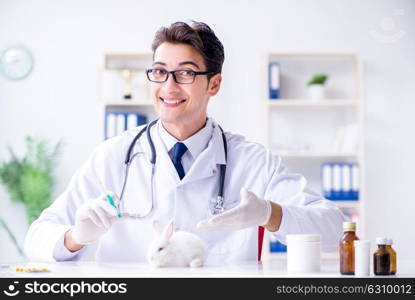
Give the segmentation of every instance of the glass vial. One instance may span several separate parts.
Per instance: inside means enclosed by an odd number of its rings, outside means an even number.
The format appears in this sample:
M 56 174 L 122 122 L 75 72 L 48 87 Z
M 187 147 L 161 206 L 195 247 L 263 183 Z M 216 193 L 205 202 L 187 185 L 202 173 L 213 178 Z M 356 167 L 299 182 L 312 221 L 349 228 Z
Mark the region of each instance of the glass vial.
M 355 271 L 355 263 L 354 246 L 353 242 L 360 239 L 356 235 L 356 222 L 343 222 L 343 231 L 344 233 L 341 239 L 339 244 L 340 268 L 340 273 L 343 275 L 354 275 Z
M 354 241 L 355 259 L 355 275 L 358 276 L 369 276 L 370 274 L 370 241 L 368 240 L 356 240 Z
M 397 271 L 397 261 L 396 252 L 392 247 L 393 241 L 390 237 L 387 241 L 386 247 L 390 255 L 391 263 L 391 269 L 390 273 L 391 275 L 395 275 Z
M 391 257 L 389 252 L 387 248 L 386 247 L 387 242 L 387 238 L 377 238 L 376 241 L 378 248 L 376 252 L 374 254 L 374 274 L 377 275 L 390 275 L 391 269 Z

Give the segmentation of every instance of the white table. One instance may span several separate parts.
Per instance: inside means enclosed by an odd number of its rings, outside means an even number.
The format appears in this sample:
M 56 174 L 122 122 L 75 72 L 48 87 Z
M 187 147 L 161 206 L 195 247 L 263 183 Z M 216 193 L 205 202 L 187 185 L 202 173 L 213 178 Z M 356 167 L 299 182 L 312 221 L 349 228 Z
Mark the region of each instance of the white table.
M 41 263 L 33 262 L 14 264 L 10 264 L 8 268 L 4 267 L 0 269 L 0 277 L 355 277 L 353 276 L 342 276 L 339 272 L 339 263 L 337 259 L 322 259 L 321 264 L 321 270 L 319 273 L 297 274 L 288 274 L 286 270 L 286 260 L 284 256 L 260 263 L 255 262 L 251 262 L 236 264 L 227 264 L 219 266 L 205 266 L 201 268 L 153 268 L 145 263 L 108 263 L 83 261 L 77 262 Z M 396 277 L 415 277 L 415 260 L 408 261 L 398 261 L 398 271 Z M 15 272 L 16 267 L 26 268 L 31 267 L 43 267 L 48 268 L 50 272 L 35 273 Z M 373 272 L 370 277 L 374 277 Z

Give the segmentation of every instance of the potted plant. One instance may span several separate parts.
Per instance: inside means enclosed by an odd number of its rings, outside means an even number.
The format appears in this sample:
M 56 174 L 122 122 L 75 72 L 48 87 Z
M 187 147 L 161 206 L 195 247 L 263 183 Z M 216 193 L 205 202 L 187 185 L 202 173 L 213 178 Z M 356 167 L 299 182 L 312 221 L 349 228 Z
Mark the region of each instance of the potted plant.
M 313 100 L 320 100 L 325 98 L 325 84 L 328 78 L 328 74 L 316 74 L 309 80 L 308 84 L 307 82 L 308 88 L 309 98 Z
M 56 159 L 59 154 L 62 142 L 58 142 L 55 146 L 51 148 L 46 140 L 34 138 L 30 136 L 26 138 L 26 155 L 21 158 L 17 156 L 11 147 L 9 147 L 10 158 L 9 161 L 0 163 L 0 181 L 5 187 L 10 197 L 13 202 L 21 202 L 25 205 L 28 224 L 31 224 L 51 202 L 52 191 L 54 184 L 53 175 L 53 171 L 56 164 Z M 4 220 L 1 220 L 0 224 L 8 233 L 11 239 L 20 253 L 21 251 L 14 236 Z

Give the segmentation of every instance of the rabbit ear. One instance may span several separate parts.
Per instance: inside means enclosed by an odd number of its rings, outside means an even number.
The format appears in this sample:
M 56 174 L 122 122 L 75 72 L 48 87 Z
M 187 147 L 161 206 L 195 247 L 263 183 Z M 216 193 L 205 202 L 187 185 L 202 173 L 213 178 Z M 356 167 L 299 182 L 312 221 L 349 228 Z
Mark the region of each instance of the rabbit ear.
M 153 223 L 153 229 L 155 233 L 159 236 L 161 235 L 162 231 L 160 224 L 157 220 L 154 220 Z
M 173 233 L 174 229 L 173 222 L 171 222 L 167 228 L 165 232 L 165 237 L 168 241 L 170 239 Z

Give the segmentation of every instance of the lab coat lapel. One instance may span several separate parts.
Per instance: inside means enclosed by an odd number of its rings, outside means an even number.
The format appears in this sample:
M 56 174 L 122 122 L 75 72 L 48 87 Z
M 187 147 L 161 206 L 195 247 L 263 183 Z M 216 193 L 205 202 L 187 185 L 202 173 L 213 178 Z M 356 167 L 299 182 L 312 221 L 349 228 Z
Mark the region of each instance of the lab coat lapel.
M 182 180 L 183 184 L 203 179 L 208 177 L 213 176 L 218 172 L 218 164 L 226 164 L 225 154 L 223 141 L 221 131 L 218 126 L 214 121 L 213 123 L 214 127 L 212 137 L 208 144 L 207 148 L 203 151 L 199 155 L 196 159 L 188 172 Z

